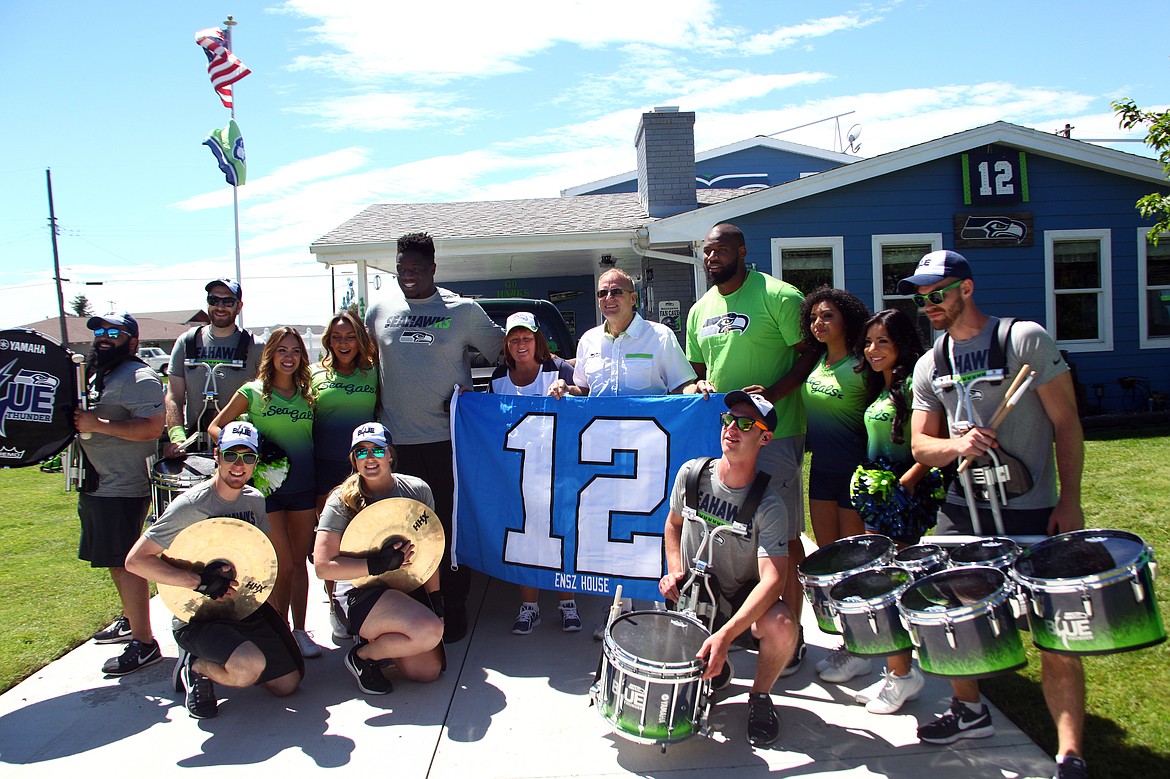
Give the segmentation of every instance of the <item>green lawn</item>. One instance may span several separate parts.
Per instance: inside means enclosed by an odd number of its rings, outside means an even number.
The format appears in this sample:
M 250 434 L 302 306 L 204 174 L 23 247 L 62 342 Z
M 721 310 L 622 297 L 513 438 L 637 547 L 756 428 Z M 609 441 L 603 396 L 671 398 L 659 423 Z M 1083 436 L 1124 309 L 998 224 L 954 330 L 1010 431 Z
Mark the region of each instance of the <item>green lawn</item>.
M 78 529 L 75 494 L 63 492 L 63 476 L 29 468 L 0 471 L 0 558 L 7 562 L 0 570 L 0 626 L 0 692 L 81 643 L 120 613 L 118 599 L 106 571 L 92 569 L 76 559 Z M 1170 643 L 1154 648 L 1116 655 L 1086 658 L 1088 710 L 1084 749 L 1096 778 L 1161 775 L 1170 760 Z M 1084 496 L 1087 526 L 1124 529 L 1139 535 L 1170 560 L 1170 427 L 1151 430 L 1094 434 L 1087 444 Z M 1040 689 L 1038 653 L 1029 646 L 1029 665 L 1024 671 L 984 682 L 985 694 L 1049 753 L 1055 751 L 1055 736 Z M 1165 623 L 1170 607 L 1170 587 L 1165 571 L 1155 584 Z

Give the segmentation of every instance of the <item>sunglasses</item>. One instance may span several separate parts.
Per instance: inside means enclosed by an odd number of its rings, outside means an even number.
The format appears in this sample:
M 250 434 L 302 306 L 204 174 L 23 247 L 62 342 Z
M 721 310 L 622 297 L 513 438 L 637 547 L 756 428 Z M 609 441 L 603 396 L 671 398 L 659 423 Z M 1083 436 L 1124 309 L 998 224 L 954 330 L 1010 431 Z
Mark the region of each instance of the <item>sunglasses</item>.
M 915 294 L 910 297 L 918 308 L 925 308 L 927 301 L 934 305 L 938 305 L 942 304 L 945 298 L 945 293 L 950 290 L 959 286 L 963 281 L 961 279 L 945 287 L 930 292 L 925 295 Z
M 237 298 L 231 297 L 222 297 L 209 295 L 207 299 L 208 306 L 219 307 L 233 308 L 239 302 Z
M 729 412 L 720 413 L 720 419 L 724 428 L 734 425 L 741 431 L 746 432 L 750 430 L 753 426 L 758 426 L 763 432 L 770 432 L 766 426 L 761 422 L 748 417 L 736 416 Z
M 385 458 L 387 450 L 382 447 L 367 448 L 363 447 L 355 450 L 354 453 L 355 458 L 359 460 L 365 460 L 372 454 L 375 458 L 380 459 Z
M 627 290 L 619 288 L 612 288 L 599 290 L 596 292 L 598 300 L 603 300 L 607 298 L 619 297 L 629 292 L 633 292 L 633 290 Z
M 225 463 L 234 463 L 238 460 L 243 462 L 246 465 L 255 465 L 259 459 L 259 454 L 252 452 L 237 452 L 229 450 L 220 452 Z
M 92 331 L 95 338 L 106 337 L 112 339 L 117 339 L 124 333 L 128 334 L 128 332 L 120 328 L 112 327 L 100 327 Z

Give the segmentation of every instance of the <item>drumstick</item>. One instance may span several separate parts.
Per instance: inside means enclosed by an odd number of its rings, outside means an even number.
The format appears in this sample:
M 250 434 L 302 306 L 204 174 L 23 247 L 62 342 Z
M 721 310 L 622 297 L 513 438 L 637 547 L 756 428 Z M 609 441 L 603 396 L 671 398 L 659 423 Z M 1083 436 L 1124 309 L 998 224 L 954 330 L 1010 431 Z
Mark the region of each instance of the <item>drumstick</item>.
M 88 409 L 88 394 L 86 388 L 86 376 L 84 367 L 85 359 L 81 354 L 73 353 L 71 359 L 75 367 L 77 378 L 77 398 L 79 407 L 84 411 Z M 79 437 L 84 440 L 89 440 L 93 434 L 89 432 L 80 432 Z
M 1036 371 L 1030 371 L 1013 393 L 1005 397 L 1004 402 L 1000 409 L 992 419 L 990 425 L 992 429 L 997 428 L 1016 405 L 1036 375 Z M 975 455 L 968 455 L 958 467 L 957 472 L 962 474 L 975 459 Z
M 622 585 L 616 585 L 614 599 L 609 609 L 607 622 L 607 626 L 617 619 L 620 615 L 622 596 Z
M 1007 390 L 998 407 L 992 417 L 988 427 L 996 428 L 1004 417 L 1009 403 L 1025 379 L 1035 374 L 1030 370 L 1030 364 L 1023 364 Z

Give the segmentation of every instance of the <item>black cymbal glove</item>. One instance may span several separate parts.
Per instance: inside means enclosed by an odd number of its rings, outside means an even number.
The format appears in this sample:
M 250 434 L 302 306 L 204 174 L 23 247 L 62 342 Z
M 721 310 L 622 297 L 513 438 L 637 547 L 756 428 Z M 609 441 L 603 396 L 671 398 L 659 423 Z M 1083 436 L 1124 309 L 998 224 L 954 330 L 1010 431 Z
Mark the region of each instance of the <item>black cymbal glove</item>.
M 401 567 L 405 559 L 405 552 L 400 548 L 396 548 L 396 545 L 405 546 L 408 541 L 405 537 L 398 535 L 393 535 L 386 540 L 380 550 L 366 558 L 369 574 L 373 576 L 396 570 Z
M 227 591 L 230 586 L 235 574 L 234 568 L 230 562 L 222 560 L 216 560 L 207 564 L 200 573 L 200 583 L 194 590 L 214 600 L 221 598 Z

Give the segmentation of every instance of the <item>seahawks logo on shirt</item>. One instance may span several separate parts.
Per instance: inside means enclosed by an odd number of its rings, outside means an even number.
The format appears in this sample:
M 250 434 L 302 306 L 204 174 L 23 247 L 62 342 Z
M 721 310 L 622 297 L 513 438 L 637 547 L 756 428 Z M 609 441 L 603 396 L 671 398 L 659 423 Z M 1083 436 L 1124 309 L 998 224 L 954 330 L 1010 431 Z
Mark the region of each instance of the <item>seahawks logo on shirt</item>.
M 434 342 L 435 338 L 433 334 L 420 330 L 404 330 L 399 337 L 399 342 L 417 344 L 430 345 Z
M 708 319 L 703 323 L 698 337 L 703 338 L 735 332 L 742 333 L 746 332 L 750 323 L 749 316 L 733 312 L 729 312 Z

